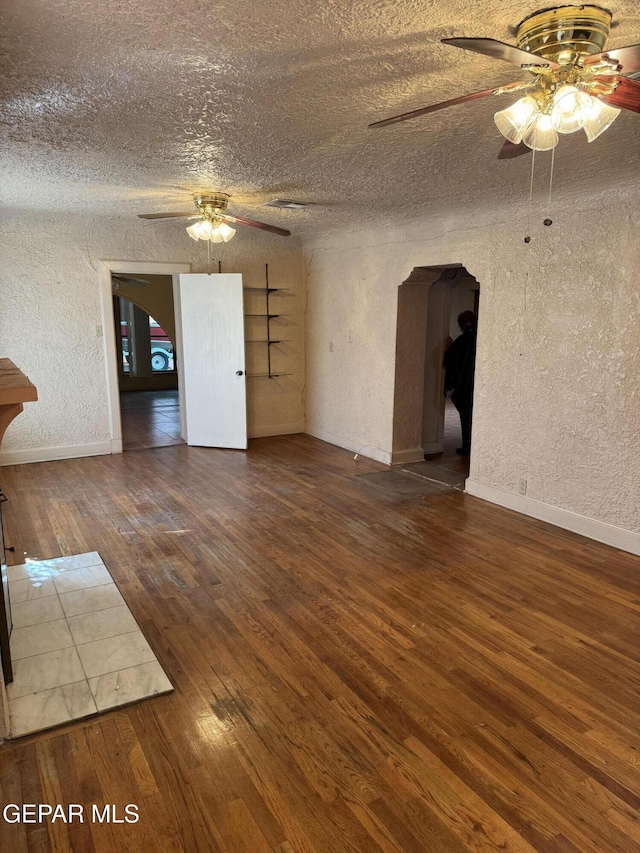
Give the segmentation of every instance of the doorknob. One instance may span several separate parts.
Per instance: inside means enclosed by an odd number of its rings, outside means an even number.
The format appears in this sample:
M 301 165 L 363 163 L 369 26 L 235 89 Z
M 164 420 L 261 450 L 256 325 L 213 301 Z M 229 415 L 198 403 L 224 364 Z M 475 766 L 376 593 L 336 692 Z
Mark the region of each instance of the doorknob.
M 237 372 L 236 370 L 236 375 L 240 376 L 244 375 L 244 371 L 242 370 L 238 370 Z

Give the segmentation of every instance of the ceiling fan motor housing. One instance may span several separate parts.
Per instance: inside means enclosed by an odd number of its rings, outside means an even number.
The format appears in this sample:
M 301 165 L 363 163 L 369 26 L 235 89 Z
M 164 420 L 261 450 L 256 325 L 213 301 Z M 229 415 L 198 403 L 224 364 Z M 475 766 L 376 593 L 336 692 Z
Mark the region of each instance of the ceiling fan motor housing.
M 517 46 L 521 49 L 564 66 L 580 63 L 586 56 L 602 52 L 610 29 L 612 13 L 597 6 L 584 5 L 582 6 L 564 6 L 538 11 L 527 17 L 519 24 L 517 32 Z
M 225 193 L 208 193 L 196 192 L 193 196 L 198 211 L 204 216 L 209 219 L 213 219 L 218 215 L 224 213 L 228 205 L 230 196 Z

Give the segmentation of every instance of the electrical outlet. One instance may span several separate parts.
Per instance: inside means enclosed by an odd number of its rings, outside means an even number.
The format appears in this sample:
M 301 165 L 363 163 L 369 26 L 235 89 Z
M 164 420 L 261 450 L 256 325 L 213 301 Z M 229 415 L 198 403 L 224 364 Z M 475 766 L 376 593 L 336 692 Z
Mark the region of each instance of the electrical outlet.
M 102 337 L 103 332 L 101 324 L 96 324 L 95 329 L 96 337 Z
M 526 495 L 527 489 L 527 480 L 525 479 L 521 479 L 520 478 L 519 483 L 518 491 L 520 495 Z
M 333 352 L 334 350 L 334 345 L 332 341 L 330 341 L 329 344 L 329 352 Z

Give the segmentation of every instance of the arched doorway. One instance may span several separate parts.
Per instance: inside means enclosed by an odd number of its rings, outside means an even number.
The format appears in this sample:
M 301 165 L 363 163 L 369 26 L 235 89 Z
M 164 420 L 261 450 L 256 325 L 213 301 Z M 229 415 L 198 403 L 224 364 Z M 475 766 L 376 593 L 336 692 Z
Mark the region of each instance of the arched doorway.
M 462 311 L 469 310 L 479 313 L 479 283 L 461 264 L 449 265 L 415 268 L 407 280 L 399 287 L 396 347 L 392 464 L 405 465 L 424 461 L 425 457 L 439 456 L 441 463 L 450 457 L 456 462 L 452 467 L 468 473 L 468 459 L 456 459 L 455 448 L 461 441 L 459 417 L 444 395 L 443 359 L 448 340 L 458 335 L 457 318 Z

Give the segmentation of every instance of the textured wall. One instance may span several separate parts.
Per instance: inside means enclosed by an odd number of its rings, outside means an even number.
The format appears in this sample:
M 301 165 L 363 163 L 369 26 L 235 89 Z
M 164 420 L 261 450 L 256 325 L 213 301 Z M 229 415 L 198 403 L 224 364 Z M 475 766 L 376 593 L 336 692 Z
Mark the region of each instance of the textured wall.
M 367 456 L 375 447 L 390 453 L 394 391 L 395 339 L 398 287 L 413 268 L 399 265 L 399 245 L 391 243 L 381 251 L 375 233 L 349 231 L 342 241 L 312 244 L 306 254 L 308 296 L 306 333 L 307 345 L 305 412 L 307 426 L 322 430 L 323 437 L 341 444 L 351 441 L 356 444 L 355 450 L 367 444 Z
M 481 290 L 474 433 L 471 478 L 516 493 L 520 477 L 528 480 L 527 497 L 634 531 L 640 531 L 640 287 L 637 271 L 640 264 L 638 193 L 630 189 L 570 205 L 554 204 L 552 228 L 545 228 L 536 205 L 529 213 L 518 209 L 479 213 L 475 217 L 417 222 L 398 231 L 387 231 L 382 242 L 378 231 L 366 230 L 321 238 L 306 246 L 308 290 L 307 430 L 335 438 L 345 446 L 370 445 L 363 453 L 376 456 L 375 447 L 387 453 L 392 449 L 393 368 L 398 287 L 417 266 L 460 263 L 479 281 Z
M 170 224 L 146 227 L 134 219 L 15 213 L 6 217 L 0 227 L 0 355 L 13 359 L 38 387 L 39 401 L 28 405 L 7 431 L 2 451 L 26 450 L 89 444 L 110 440 L 103 340 L 96 336 L 96 324 L 102 323 L 97 266 L 99 260 L 118 260 L 192 263 L 194 272 L 206 270 L 206 247 L 190 239 L 180 225 Z M 223 272 L 242 272 L 245 286 L 264 286 L 264 264 L 269 262 L 272 284 L 292 290 L 286 297 L 290 317 L 287 337 L 292 343 L 282 346 L 277 357 L 294 375 L 284 380 L 247 379 L 249 428 L 256 431 L 277 424 L 303 423 L 302 389 L 304 384 L 302 269 L 301 249 L 294 241 L 242 228 L 232 242 L 216 249 L 214 255 L 222 260 Z

